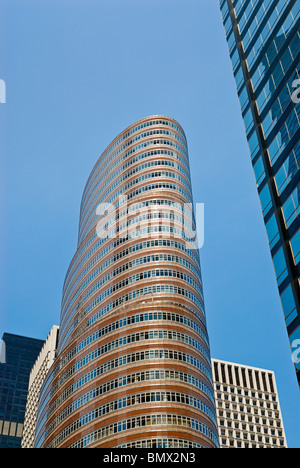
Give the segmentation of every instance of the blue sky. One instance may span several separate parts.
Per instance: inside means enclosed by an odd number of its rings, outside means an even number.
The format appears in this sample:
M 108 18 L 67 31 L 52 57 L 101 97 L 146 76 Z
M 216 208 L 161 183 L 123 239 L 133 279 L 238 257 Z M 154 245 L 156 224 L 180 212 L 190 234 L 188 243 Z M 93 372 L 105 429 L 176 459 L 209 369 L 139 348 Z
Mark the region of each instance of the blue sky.
M 217 0 L 0 0 L 0 78 L 5 80 L 7 88 L 7 104 L 0 104 L 1 196 L 1 302 L 0 331 L 45 339 L 53 324 L 59 324 L 62 285 L 69 263 L 76 250 L 80 202 L 85 183 L 96 160 L 115 136 L 135 121 L 148 115 L 161 114 L 172 116 L 183 126 L 188 139 L 194 201 L 205 204 L 205 243 L 200 253 L 202 266 L 207 318 L 213 357 L 275 371 L 289 447 L 300 447 L 300 398 L 257 192 Z

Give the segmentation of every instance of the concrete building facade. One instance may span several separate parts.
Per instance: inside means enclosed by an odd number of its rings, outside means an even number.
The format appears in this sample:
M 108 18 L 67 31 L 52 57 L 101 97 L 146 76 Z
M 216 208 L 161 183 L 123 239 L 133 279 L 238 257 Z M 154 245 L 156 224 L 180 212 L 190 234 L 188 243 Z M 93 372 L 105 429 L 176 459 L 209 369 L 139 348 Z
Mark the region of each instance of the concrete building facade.
M 234 363 L 213 359 L 212 362 L 219 437 L 220 448 L 287 448 L 287 445 L 275 376 L 273 371 L 266 370 Z

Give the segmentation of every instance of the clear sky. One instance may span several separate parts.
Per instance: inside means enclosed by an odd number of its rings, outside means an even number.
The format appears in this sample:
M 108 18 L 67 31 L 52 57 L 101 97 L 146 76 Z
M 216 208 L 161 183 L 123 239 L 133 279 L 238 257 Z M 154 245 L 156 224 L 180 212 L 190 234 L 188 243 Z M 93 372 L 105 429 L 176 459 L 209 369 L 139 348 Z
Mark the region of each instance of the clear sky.
M 1 277 L 0 331 L 45 339 L 53 324 L 59 325 L 62 286 L 69 263 L 76 250 L 80 202 L 87 178 L 97 159 L 116 135 L 138 119 L 155 114 L 170 115 L 183 126 L 188 139 L 194 201 L 205 204 L 205 242 L 201 252 L 207 319 L 213 357 L 275 371 L 289 447 L 300 447 L 300 397 L 262 216 L 217 0 L 0 0 L 0 78 L 6 81 L 8 103 L 0 105 Z

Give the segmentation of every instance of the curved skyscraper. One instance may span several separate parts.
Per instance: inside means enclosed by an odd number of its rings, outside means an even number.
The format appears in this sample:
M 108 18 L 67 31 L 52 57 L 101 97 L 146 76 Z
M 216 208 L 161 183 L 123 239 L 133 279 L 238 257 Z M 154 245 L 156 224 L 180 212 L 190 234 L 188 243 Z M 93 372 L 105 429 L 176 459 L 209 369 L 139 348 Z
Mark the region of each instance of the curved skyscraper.
M 64 283 L 57 358 L 48 375 L 41 392 L 35 447 L 69 448 L 146 447 L 186 447 L 213 448 L 218 445 L 209 345 L 206 324 L 198 249 L 194 242 L 195 224 L 186 137 L 180 125 L 168 116 L 154 116 L 143 119 L 132 125 L 115 138 L 98 160 L 87 182 L 82 198 L 77 251 L 69 267 Z

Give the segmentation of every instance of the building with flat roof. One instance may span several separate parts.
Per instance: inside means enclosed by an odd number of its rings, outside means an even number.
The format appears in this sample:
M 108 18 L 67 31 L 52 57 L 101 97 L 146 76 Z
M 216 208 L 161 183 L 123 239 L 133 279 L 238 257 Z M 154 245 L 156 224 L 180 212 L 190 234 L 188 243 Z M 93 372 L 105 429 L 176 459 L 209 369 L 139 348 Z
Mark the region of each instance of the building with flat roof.
M 30 371 L 45 341 L 11 334 L 4 332 L 2 340 L 5 345 L 5 358 L 0 361 L 0 448 L 21 448 L 21 441 L 23 429 Z
M 275 376 L 273 371 L 213 359 L 212 362 L 217 416 L 220 448 L 287 448 L 287 445 Z
M 37 414 L 39 403 L 41 389 L 50 368 L 55 360 L 58 341 L 59 327 L 54 325 L 51 330 L 32 368 L 30 373 L 27 397 L 24 425 L 21 446 L 23 448 L 34 448 L 34 442 L 35 438 Z

